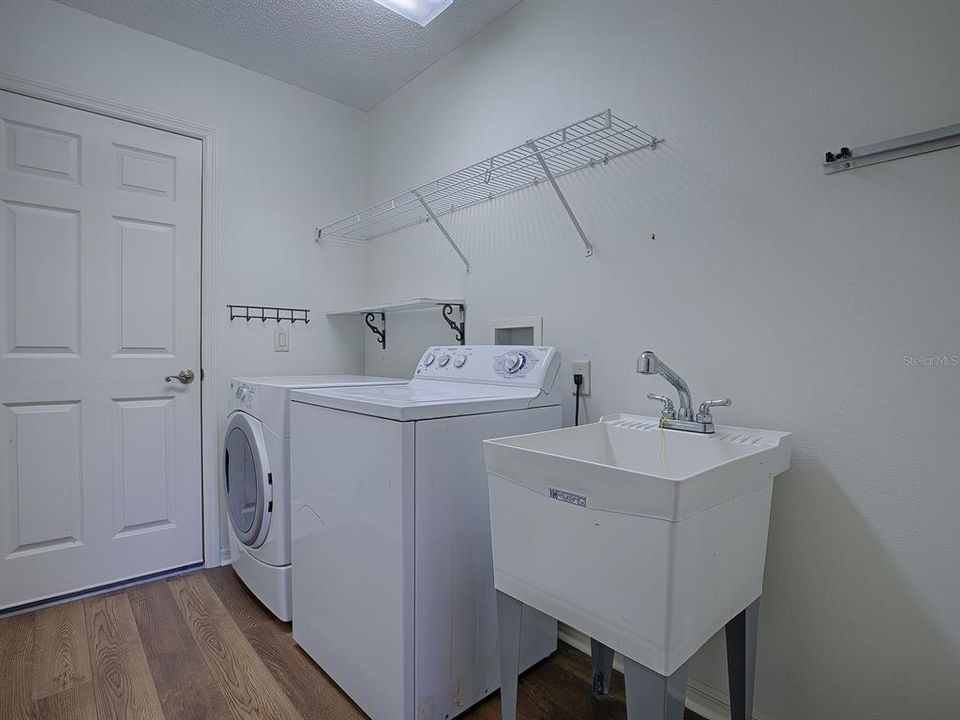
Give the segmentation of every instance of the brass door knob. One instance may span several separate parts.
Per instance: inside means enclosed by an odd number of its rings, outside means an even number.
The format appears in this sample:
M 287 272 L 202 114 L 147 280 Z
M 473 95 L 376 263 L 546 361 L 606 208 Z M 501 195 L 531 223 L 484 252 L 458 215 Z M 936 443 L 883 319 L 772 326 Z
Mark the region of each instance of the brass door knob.
M 165 378 L 165 382 L 171 382 L 176 380 L 185 385 L 193 382 L 195 378 L 195 373 L 190 369 L 184 369 L 174 376 L 168 376 Z

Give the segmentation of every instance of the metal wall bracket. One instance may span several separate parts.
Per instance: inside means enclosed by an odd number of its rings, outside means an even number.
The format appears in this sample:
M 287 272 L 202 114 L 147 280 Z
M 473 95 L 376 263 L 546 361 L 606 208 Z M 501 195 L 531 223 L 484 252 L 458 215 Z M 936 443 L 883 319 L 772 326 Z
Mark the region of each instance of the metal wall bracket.
M 837 153 L 827 152 L 823 166 L 824 174 L 831 174 L 888 161 L 960 146 L 960 123 L 901 137 L 852 149 L 844 147 Z
M 464 305 L 443 304 L 442 309 L 442 314 L 443 318 L 450 328 L 454 331 L 456 339 L 461 346 L 465 345 L 465 309 Z M 452 316 L 455 308 L 459 309 L 460 315 L 460 321 L 458 322 L 452 319 Z
M 563 207 L 579 235 L 585 247 L 587 257 L 591 257 L 594 252 L 593 247 L 586 235 L 573 211 L 563 193 L 559 187 L 553 174 L 534 140 L 529 140 L 526 144 L 534 153 L 546 177 L 559 199 Z
M 370 312 L 365 315 L 365 324 L 373 333 L 378 338 L 381 349 L 386 350 L 386 332 L 385 313 L 379 313 L 381 326 L 379 329 L 374 323 L 377 314 Z
M 470 263 L 464 254 L 443 225 L 439 220 L 431 208 L 421 195 L 415 190 L 411 192 L 417 199 L 450 245 L 463 262 L 466 268 L 466 272 L 470 273 Z

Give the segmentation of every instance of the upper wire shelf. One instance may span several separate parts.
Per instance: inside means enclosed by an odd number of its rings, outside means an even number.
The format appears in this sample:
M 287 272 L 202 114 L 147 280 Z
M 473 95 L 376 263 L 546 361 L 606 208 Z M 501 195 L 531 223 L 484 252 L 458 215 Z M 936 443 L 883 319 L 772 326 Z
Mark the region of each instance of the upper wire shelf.
M 318 229 L 317 238 L 334 237 L 357 240 L 369 240 L 421 223 L 433 220 L 469 269 L 469 262 L 437 218 L 546 181 L 552 185 L 586 246 L 588 255 L 592 254 L 592 247 L 555 181 L 558 177 L 617 158 L 642 149 L 655 147 L 662 139 L 620 118 L 608 109 L 423 185 Z

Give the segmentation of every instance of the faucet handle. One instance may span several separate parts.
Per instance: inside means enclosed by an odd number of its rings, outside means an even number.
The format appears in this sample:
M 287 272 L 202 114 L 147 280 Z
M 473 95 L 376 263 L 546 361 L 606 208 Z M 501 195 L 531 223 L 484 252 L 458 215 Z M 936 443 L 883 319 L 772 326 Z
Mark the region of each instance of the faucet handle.
M 676 413 L 672 399 L 662 395 L 651 392 L 647 394 L 647 399 L 658 401 L 662 403 L 661 416 L 670 419 L 676 419 Z
M 708 400 L 701 402 L 697 415 L 697 422 L 706 423 L 712 423 L 712 417 L 710 409 L 714 407 L 728 407 L 732 405 L 732 401 L 728 398 L 720 399 Z

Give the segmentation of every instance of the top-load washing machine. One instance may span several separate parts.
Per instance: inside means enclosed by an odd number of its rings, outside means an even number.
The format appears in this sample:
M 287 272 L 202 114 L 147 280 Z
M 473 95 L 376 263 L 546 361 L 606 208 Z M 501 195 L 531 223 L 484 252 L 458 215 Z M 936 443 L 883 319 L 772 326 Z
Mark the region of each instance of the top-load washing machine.
M 482 440 L 561 427 L 560 388 L 555 386 L 560 354 L 550 347 L 461 346 L 429 348 L 419 362 L 413 380 L 400 386 L 301 390 L 291 392 L 292 463 L 294 639 L 373 720 L 444 720 L 458 715 L 499 687 L 496 593 L 494 588 L 487 479 Z M 530 608 L 524 608 L 521 664 L 527 668 L 556 650 L 557 622 Z
M 238 377 L 230 383 L 231 408 L 224 437 L 222 461 L 222 481 L 230 527 L 231 562 L 238 575 L 251 591 L 281 620 L 288 621 L 292 618 L 291 600 L 290 497 L 289 456 L 290 450 L 289 393 L 292 389 L 399 384 L 405 380 L 359 375 L 317 375 L 311 376 L 261 377 Z

